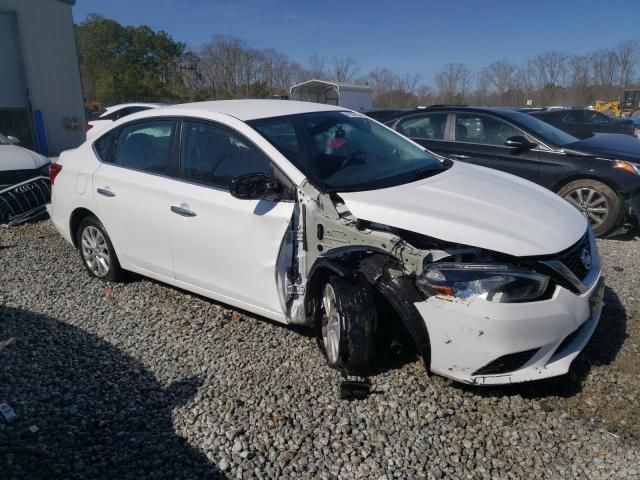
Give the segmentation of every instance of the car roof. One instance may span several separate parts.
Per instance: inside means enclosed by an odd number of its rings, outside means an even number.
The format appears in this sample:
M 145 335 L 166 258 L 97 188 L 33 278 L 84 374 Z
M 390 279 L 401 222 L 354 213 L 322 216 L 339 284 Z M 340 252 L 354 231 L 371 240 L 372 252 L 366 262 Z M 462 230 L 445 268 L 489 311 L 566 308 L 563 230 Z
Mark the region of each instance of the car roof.
M 243 121 L 298 114 L 328 111 L 345 111 L 345 108 L 329 105 L 309 102 L 274 99 L 267 99 L 263 100 L 232 100 L 210 101 L 182 104 L 169 106 L 164 109 L 165 113 L 169 114 L 171 110 L 191 111 L 195 114 L 202 114 L 219 113 L 229 115 Z
M 511 118 L 511 117 L 516 118 L 520 115 L 525 115 L 525 113 L 520 112 L 512 107 L 486 107 L 462 105 L 437 105 L 428 107 L 425 109 L 417 109 L 403 116 L 411 116 L 422 113 L 433 112 L 459 112 L 482 113 L 491 113 Z

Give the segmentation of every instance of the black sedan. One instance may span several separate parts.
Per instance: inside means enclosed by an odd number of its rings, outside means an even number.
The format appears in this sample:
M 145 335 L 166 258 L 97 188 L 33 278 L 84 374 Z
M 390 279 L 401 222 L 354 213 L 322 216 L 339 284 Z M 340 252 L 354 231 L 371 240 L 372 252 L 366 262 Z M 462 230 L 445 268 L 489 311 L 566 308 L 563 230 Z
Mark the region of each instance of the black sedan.
M 527 113 L 564 131 L 580 139 L 587 139 L 595 133 L 614 133 L 625 134 L 635 136 L 635 129 L 632 119 L 612 117 L 599 112 L 586 109 L 541 109 L 539 110 L 529 110 Z
M 611 134 L 596 134 L 585 140 L 581 140 L 530 115 L 510 109 L 450 106 L 427 109 L 388 121 L 387 125 L 434 152 L 448 158 L 493 168 L 525 178 L 556 192 L 579 209 L 591 223 L 597 235 L 602 236 L 612 232 L 630 221 L 636 222 L 640 209 L 640 141 L 627 135 Z

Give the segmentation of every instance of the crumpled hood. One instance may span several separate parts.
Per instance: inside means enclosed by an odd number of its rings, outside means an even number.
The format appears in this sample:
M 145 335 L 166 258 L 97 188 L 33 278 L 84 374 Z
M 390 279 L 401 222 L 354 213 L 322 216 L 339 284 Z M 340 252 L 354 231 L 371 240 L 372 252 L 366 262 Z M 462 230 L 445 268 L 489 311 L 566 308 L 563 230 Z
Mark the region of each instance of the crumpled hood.
M 554 254 L 564 250 L 577 242 L 585 233 L 587 222 L 578 211 L 567 202 L 551 192 L 523 179 L 491 169 L 456 162 L 448 171 L 423 180 L 390 188 L 362 192 L 340 193 L 347 207 L 356 218 L 407 230 L 433 237 L 438 239 L 487 249 L 515 256 L 533 256 Z
M 23 170 L 29 170 L 39 168 L 49 163 L 49 159 L 35 152 L 15 145 L 0 145 L 0 171 Z
M 566 149 L 574 150 L 588 154 L 636 162 L 640 162 L 640 140 L 629 135 L 598 133 L 588 138 L 565 146 Z

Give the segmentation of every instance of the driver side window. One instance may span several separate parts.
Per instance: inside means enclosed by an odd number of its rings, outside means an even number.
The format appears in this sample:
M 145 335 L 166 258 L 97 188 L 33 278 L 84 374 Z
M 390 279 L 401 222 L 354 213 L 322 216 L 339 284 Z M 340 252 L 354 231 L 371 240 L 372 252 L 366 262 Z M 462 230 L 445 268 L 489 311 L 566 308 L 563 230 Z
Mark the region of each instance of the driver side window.
M 478 114 L 456 114 L 455 137 L 456 141 L 495 146 L 504 146 L 507 139 L 513 136 L 527 136 L 520 130 L 499 118 Z
M 274 174 L 271 162 L 264 154 L 246 140 L 225 128 L 208 123 L 193 121 L 184 121 L 182 131 L 182 138 L 180 152 L 180 178 L 209 186 L 226 189 L 230 188 L 231 180 L 239 176 L 254 173 Z

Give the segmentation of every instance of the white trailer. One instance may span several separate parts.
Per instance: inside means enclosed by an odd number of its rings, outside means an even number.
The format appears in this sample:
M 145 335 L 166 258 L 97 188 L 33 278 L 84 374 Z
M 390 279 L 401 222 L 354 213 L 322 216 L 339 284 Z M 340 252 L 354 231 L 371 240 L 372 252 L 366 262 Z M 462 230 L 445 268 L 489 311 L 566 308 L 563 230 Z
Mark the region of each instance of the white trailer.
M 363 111 L 372 109 L 373 105 L 373 91 L 371 87 L 364 85 L 358 85 L 322 80 L 314 79 L 292 86 L 290 90 L 290 99 L 340 106 L 357 111 Z

